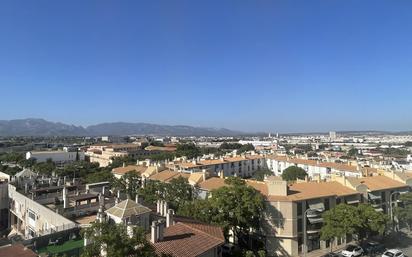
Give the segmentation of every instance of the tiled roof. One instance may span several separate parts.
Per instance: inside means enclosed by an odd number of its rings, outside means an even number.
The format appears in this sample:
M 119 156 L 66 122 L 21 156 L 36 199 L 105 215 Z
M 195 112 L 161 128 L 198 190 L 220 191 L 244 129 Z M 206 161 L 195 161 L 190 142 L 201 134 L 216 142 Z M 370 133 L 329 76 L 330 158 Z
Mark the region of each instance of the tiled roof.
M 157 254 L 166 253 L 164 254 L 169 254 L 175 257 L 194 257 L 199 256 L 208 251 L 224 243 L 224 238 L 222 230 L 220 227 L 204 224 L 178 222 L 178 223 L 167 228 L 165 228 L 164 236 L 163 240 L 153 244 Z
M 225 186 L 229 186 L 225 183 L 225 178 L 216 177 L 212 177 L 207 179 L 207 180 L 200 183 L 199 182 L 199 187 L 202 189 L 209 191 Z M 268 191 L 266 183 L 264 182 L 252 180 L 243 180 L 247 183 L 246 184 L 254 188 L 259 191 L 264 195 L 268 195 Z
M 149 177 L 152 180 L 156 180 L 164 182 L 168 182 L 174 178 L 182 177 L 189 178 L 191 174 L 187 173 L 179 172 L 167 170 L 163 170 L 165 171 L 160 172 Z
M 346 178 L 349 180 L 354 183 L 363 184 L 367 186 L 369 190 L 373 191 L 389 189 L 396 188 L 408 187 L 408 185 L 387 177 L 385 176 L 369 176 L 371 177 L 355 178 Z
M 22 244 L 17 244 L 15 245 L 14 245 L 3 247 L 0 248 L 0 256 L 9 257 L 35 257 L 38 255 L 29 249 L 24 247 Z
M 147 168 L 146 166 L 136 165 L 127 165 L 129 166 L 115 168 L 113 169 L 112 170 L 113 173 L 121 175 L 128 173 L 126 172 L 134 171 L 140 174 L 144 172 Z
M 297 183 L 289 185 L 288 194 L 287 196 L 282 196 L 272 195 L 267 197 L 271 201 L 298 201 L 310 199 L 326 197 L 333 196 L 343 196 L 357 194 L 358 192 L 340 184 L 341 183 L 335 182 L 306 182 L 302 183 Z
M 121 202 L 105 211 L 107 213 L 122 219 L 125 218 L 130 217 L 133 215 L 139 215 L 144 213 L 151 212 L 151 209 L 148 208 L 129 199 L 126 200 Z

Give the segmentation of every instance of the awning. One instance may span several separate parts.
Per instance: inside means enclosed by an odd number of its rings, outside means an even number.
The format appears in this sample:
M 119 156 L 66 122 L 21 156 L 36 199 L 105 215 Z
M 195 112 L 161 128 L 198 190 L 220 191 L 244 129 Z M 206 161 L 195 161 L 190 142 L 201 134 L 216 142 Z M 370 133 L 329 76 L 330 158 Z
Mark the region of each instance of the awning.
M 353 200 L 347 200 L 346 203 L 350 205 L 351 204 L 356 204 L 360 203 L 360 200 L 359 199 L 355 199 Z
M 312 224 L 322 223 L 323 222 L 323 218 L 319 217 L 321 218 L 312 218 L 308 217 L 309 222 Z
M 324 203 L 321 201 L 309 201 L 308 204 L 309 204 L 309 208 L 312 210 L 316 210 L 323 211 L 325 210 Z
M 371 193 L 368 193 L 368 196 L 370 200 L 381 200 L 381 196 L 378 196 Z

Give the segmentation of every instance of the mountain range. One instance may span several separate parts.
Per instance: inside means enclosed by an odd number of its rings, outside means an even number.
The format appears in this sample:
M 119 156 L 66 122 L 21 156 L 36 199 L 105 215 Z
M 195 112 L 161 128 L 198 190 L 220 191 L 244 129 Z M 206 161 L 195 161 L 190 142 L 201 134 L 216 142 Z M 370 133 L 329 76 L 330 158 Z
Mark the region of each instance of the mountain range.
M 234 131 L 223 128 L 212 128 L 198 127 L 179 125 L 174 126 L 168 125 L 161 125 L 145 123 L 133 123 L 121 122 L 103 123 L 86 127 L 65 124 L 60 122 L 53 122 L 42 119 L 37 119 L 29 118 L 27 119 L 5 120 L 0 120 L 0 136 L 95 136 L 110 135 L 114 136 L 131 135 L 150 135 L 173 136 L 234 136 L 243 134 L 242 132 Z

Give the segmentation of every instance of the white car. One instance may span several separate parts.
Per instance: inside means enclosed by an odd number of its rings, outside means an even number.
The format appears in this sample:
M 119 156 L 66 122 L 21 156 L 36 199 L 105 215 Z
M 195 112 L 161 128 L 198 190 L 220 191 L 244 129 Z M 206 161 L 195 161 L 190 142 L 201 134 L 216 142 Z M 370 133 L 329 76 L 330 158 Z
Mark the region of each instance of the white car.
M 382 257 L 405 257 L 405 256 L 401 250 L 395 249 L 390 249 L 386 251 L 382 254 Z
M 364 252 L 362 248 L 362 247 L 354 245 L 348 245 L 345 250 L 344 250 L 340 253 L 345 257 L 357 257 L 362 256 Z

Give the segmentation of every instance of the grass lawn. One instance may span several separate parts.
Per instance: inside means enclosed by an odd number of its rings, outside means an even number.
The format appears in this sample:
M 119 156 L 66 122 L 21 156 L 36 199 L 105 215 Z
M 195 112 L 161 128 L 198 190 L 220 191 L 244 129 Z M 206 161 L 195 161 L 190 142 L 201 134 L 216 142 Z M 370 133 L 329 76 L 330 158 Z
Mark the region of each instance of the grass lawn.
M 70 250 L 83 247 L 83 239 L 80 239 L 76 240 L 70 240 L 61 245 L 54 245 L 41 248 L 38 252 L 40 253 L 44 253 L 44 252 L 52 254 L 55 254 L 65 252 L 69 250 Z

